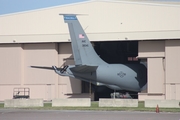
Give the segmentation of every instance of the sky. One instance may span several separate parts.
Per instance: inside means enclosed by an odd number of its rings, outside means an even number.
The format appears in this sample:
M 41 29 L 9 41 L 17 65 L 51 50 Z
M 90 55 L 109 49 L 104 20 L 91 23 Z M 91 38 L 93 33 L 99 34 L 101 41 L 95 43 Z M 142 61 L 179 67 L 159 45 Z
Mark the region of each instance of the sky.
M 12 13 L 25 11 L 37 9 L 49 7 L 61 5 L 67 4 L 80 2 L 84 1 L 88 1 L 86 0 L 0 0 L 0 15 Z
M 19 12 L 25 11 L 38 9 L 43 8 L 55 6 L 67 4 L 81 2 L 86 1 L 88 0 L 0 0 L 0 15 Z M 158 1 L 176 1 L 180 2 L 180 0 L 155 0 Z M 127 0 L 123 0 L 125 1 Z

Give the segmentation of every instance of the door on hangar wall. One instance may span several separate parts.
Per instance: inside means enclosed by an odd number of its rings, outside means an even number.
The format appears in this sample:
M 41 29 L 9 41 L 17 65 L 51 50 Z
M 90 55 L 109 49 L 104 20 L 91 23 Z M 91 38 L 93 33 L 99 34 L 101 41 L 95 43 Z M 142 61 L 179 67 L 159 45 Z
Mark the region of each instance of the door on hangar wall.
M 66 84 L 62 84 L 58 86 L 59 91 L 58 96 L 59 94 L 59 98 L 66 98 L 67 97 L 66 93 L 67 95 L 67 85 Z
M 46 100 L 51 100 L 51 84 L 47 84 L 46 87 L 45 92 L 46 90 L 45 94 L 46 92 L 45 97 Z
M 176 100 L 177 99 L 177 95 L 175 94 L 179 91 L 175 90 L 178 88 L 176 88 L 176 84 L 172 83 L 171 84 L 167 84 L 166 87 L 166 99 L 171 100 Z
M 175 100 L 176 98 L 176 85 L 175 84 L 171 84 L 170 87 L 170 93 L 171 99 Z

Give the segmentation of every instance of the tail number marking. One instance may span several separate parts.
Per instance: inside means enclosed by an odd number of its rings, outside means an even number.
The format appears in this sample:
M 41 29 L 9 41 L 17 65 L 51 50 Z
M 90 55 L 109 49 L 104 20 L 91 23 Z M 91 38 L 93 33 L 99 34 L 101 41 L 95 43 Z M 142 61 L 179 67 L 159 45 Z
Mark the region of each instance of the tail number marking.
M 88 44 L 82 44 L 82 47 L 88 47 Z

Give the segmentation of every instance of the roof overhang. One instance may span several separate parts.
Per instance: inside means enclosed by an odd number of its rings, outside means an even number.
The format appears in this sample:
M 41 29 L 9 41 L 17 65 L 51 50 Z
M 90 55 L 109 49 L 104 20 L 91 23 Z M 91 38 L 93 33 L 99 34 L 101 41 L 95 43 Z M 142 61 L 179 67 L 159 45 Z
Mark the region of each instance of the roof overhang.
M 44 9 L 36 10 L 25 12 L 0 16 L 0 43 L 24 43 L 47 42 L 70 42 L 70 39 L 67 25 L 63 21 L 62 16 L 59 16 L 59 13 L 72 13 L 72 11 L 75 13 L 80 13 L 87 14 L 87 16 L 78 16 L 78 18 L 88 36 L 91 41 L 124 41 L 131 40 L 153 40 L 176 39 L 180 39 L 180 4 L 161 4 L 156 2 L 152 2 L 122 1 L 93 0 L 74 4 L 58 6 Z

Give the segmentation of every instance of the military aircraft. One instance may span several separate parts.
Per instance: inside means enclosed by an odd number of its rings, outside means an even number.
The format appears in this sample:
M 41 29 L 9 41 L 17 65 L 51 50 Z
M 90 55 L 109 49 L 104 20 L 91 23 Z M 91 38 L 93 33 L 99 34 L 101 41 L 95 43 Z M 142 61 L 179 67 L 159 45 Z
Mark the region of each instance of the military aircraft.
M 82 27 L 78 19 L 76 14 L 60 14 L 63 15 L 64 20 L 68 25 L 71 40 L 71 44 L 75 63 L 75 65 L 67 65 L 58 69 L 56 66 L 48 67 L 34 66 L 30 66 L 33 68 L 37 68 L 54 70 L 55 72 L 61 76 L 67 76 L 78 79 L 83 81 L 90 82 L 95 85 L 103 85 L 111 89 L 116 90 L 125 90 L 130 91 L 139 92 L 146 89 L 147 79 L 147 71 L 146 67 L 142 64 L 109 64 L 102 60 L 95 51 L 87 36 Z

